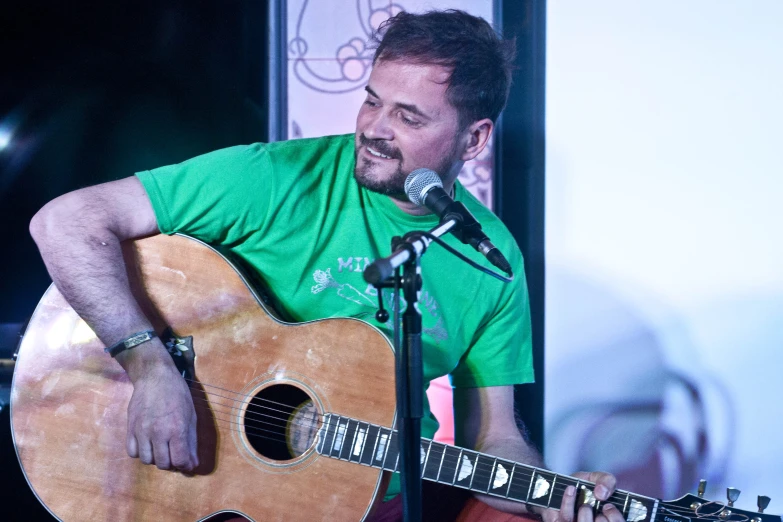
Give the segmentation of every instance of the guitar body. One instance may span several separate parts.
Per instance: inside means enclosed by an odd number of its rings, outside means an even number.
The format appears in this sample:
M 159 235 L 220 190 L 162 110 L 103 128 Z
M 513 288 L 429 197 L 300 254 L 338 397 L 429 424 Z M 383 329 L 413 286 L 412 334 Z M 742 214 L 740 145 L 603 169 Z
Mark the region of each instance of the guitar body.
M 236 268 L 212 248 L 188 237 L 159 235 L 123 245 L 132 288 L 159 333 L 167 326 L 179 337 L 192 336 L 192 351 L 195 355 L 192 391 L 198 417 L 199 468 L 189 475 L 144 465 L 126 453 L 127 408 L 133 389 L 120 365 L 103 352 L 103 345 L 52 285 L 42 299 L 31 320 L 19 351 L 12 391 L 12 428 L 18 456 L 33 491 L 54 516 L 62 520 L 118 521 L 145 520 L 195 521 L 233 510 L 255 520 L 362 520 L 385 488 L 383 471 L 319 455 L 312 438 L 298 456 L 279 457 L 275 451 L 250 440 L 247 420 L 261 405 L 279 403 L 297 389 L 293 402 L 268 411 L 292 412 L 304 393 L 320 414 L 333 412 L 383 426 L 394 425 L 394 358 L 391 346 L 381 332 L 363 322 L 349 319 L 330 319 L 300 324 L 282 323 L 270 315 L 256 292 Z M 258 433 L 277 436 L 283 433 L 278 426 L 268 433 L 261 422 Z

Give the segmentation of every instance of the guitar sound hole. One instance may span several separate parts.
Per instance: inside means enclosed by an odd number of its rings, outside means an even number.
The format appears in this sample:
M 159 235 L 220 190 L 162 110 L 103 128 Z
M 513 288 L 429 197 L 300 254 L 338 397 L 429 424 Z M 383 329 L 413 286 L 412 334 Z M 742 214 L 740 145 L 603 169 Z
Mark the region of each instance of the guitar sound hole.
M 259 391 L 253 398 L 245 411 L 244 430 L 250 444 L 260 455 L 273 460 L 290 460 L 301 455 L 312 445 L 319 426 L 319 413 L 312 400 L 301 388 L 287 384 L 280 384 L 267 387 Z

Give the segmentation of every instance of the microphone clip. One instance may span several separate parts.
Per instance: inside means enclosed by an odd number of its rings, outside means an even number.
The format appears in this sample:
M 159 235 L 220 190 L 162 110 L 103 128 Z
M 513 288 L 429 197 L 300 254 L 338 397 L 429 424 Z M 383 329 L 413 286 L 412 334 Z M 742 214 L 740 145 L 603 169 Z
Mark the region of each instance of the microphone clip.
M 480 244 L 489 238 L 484 233 L 480 224 L 463 203 L 459 201 L 454 201 L 445 208 L 441 223 L 454 220 L 456 224 L 451 232 L 458 240 L 465 244 L 469 244 L 478 250 Z

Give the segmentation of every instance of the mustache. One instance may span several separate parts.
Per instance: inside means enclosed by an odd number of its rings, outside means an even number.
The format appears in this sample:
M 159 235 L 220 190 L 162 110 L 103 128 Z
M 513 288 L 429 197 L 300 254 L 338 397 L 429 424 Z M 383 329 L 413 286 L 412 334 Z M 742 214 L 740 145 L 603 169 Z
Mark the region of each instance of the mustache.
M 368 146 L 378 152 L 391 158 L 400 160 L 403 159 L 399 150 L 390 146 L 386 140 L 373 140 L 369 139 L 362 133 L 359 137 L 360 144 L 364 146 Z

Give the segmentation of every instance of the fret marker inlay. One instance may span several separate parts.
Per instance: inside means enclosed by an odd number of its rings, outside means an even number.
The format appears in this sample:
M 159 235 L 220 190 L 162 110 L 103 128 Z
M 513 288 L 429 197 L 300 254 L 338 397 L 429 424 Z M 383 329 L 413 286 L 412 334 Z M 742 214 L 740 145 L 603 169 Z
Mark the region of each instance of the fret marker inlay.
M 338 423 L 337 432 L 334 440 L 333 447 L 333 451 L 338 451 L 338 452 L 342 449 L 342 445 L 346 428 L 346 425 Z
M 459 470 L 458 477 L 458 482 L 463 480 L 472 474 L 473 470 L 473 466 L 470 460 L 467 456 L 463 455 Z
M 629 511 L 628 522 L 637 522 L 645 519 L 647 515 L 647 508 L 640 502 L 636 500 L 631 500 L 630 510 Z
M 388 436 L 387 434 L 381 434 L 378 443 L 377 452 L 376 450 L 375 460 L 380 460 L 383 458 L 387 442 Z
M 357 437 L 356 435 L 352 453 L 355 456 L 359 456 L 363 447 L 365 436 L 366 430 L 359 428 L 357 431 Z
M 582 490 L 584 495 L 583 502 L 584 505 L 590 505 L 591 507 L 595 507 L 597 500 L 592 490 L 587 488 L 585 485 L 580 486 Z
M 495 489 L 500 487 L 506 484 L 508 480 L 508 474 L 505 468 L 500 464 L 498 464 L 493 483 L 492 487 Z
M 532 498 L 537 499 L 546 496 L 548 493 L 550 488 L 550 484 L 547 480 L 540 476 L 539 475 L 536 479 L 534 488 L 532 494 Z

